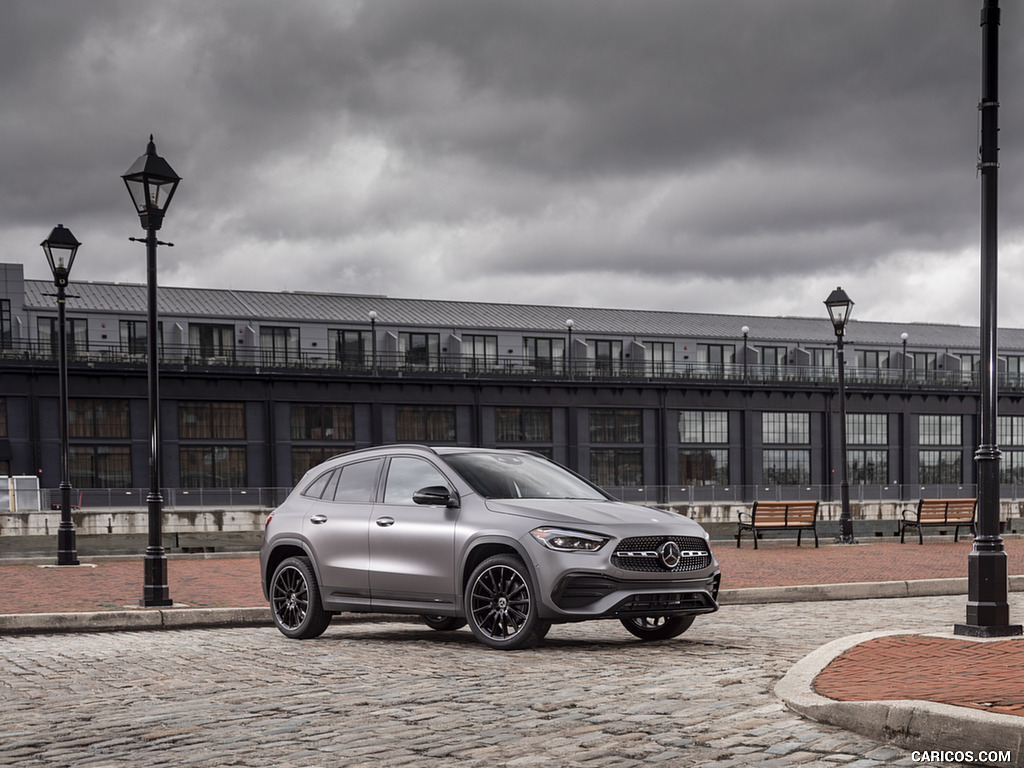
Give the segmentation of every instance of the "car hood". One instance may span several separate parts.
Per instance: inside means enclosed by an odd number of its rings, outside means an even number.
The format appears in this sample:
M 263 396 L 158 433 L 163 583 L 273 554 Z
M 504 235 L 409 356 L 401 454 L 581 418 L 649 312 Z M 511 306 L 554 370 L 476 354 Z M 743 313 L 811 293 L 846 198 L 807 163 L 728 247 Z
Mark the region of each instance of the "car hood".
M 704 531 L 698 524 L 688 518 L 674 512 L 609 500 L 552 499 L 531 498 L 510 500 L 487 500 L 486 505 L 491 511 L 535 519 L 547 524 L 581 526 L 588 529 L 657 524 L 680 526 L 684 529 L 681 533 L 687 535 L 704 536 Z

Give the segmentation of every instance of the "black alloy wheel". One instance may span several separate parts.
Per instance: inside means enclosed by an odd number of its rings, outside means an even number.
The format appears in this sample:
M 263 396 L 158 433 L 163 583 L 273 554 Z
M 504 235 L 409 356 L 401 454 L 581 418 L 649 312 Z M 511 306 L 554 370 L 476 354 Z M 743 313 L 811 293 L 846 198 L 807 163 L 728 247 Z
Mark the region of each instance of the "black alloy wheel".
M 522 560 L 514 555 L 500 554 L 489 558 L 478 565 L 471 575 L 465 597 L 467 618 L 471 629 L 478 640 L 489 647 L 505 650 L 512 650 L 529 647 L 544 637 L 550 627 L 550 622 L 538 620 L 538 606 L 530 573 Z
M 269 589 L 272 614 L 275 625 L 285 636 L 296 639 L 309 639 L 321 636 L 331 622 L 332 614 L 324 610 L 320 598 L 318 583 L 309 560 L 304 557 L 290 557 L 280 563 L 274 572 Z
M 695 616 L 649 616 L 624 618 L 620 620 L 623 626 L 636 637 L 646 641 L 663 640 L 673 638 L 687 631 L 695 620 Z

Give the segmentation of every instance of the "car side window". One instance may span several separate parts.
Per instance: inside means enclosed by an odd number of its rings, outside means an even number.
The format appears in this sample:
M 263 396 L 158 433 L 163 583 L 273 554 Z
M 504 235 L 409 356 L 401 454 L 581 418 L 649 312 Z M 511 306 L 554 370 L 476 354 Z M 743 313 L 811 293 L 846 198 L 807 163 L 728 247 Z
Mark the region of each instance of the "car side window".
M 301 494 L 305 496 L 318 499 L 322 497 L 328 484 L 334 477 L 336 470 L 331 470 L 319 475 L 312 483 L 311 482 Z
M 413 504 L 413 494 L 423 488 L 433 486 L 443 486 L 450 489 L 450 484 L 441 472 L 428 462 L 419 458 L 407 457 L 396 457 L 391 459 L 385 489 L 384 504 Z
M 374 497 L 382 459 L 375 459 L 344 465 L 339 472 L 340 476 L 333 497 L 335 502 L 355 502 L 364 503 L 371 502 Z

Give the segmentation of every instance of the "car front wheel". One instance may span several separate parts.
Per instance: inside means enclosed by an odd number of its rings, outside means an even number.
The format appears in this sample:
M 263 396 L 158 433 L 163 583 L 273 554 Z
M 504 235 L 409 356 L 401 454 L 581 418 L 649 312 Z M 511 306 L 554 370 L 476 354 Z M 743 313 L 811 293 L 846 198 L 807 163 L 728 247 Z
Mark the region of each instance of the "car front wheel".
M 694 622 L 695 616 L 647 616 L 624 618 L 620 620 L 624 627 L 635 636 L 643 640 L 661 640 L 673 638 L 685 632 Z
M 315 574 L 308 559 L 304 557 L 290 557 L 280 563 L 274 572 L 269 589 L 272 614 L 275 625 L 285 636 L 296 639 L 310 639 L 320 636 L 328 628 L 332 615 L 324 610 L 320 599 L 319 588 Z
M 513 650 L 531 646 L 543 637 L 551 624 L 538 620 L 539 604 L 529 571 L 521 558 L 507 554 L 499 554 L 485 560 L 475 568 L 470 577 L 465 597 L 468 623 L 476 638 L 489 647 L 505 650 Z

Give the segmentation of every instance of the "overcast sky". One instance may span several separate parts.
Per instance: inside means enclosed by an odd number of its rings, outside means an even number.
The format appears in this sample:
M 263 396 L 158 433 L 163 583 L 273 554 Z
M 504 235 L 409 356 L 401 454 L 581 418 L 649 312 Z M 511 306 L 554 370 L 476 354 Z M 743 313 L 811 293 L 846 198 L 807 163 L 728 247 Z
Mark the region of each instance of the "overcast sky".
M 71 280 L 145 282 L 144 247 L 127 239 L 143 235 L 121 178 L 154 133 L 157 149 L 183 178 L 159 236 L 176 244 L 158 252 L 161 285 L 382 294 L 397 297 L 826 317 L 822 301 L 839 284 L 855 299 L 855 319 L 978 324 L 980 314 L 980 183 L 977 173 L 981 79 L 980 0 L 259 0 L 89 0 L 3 0 L 0 20 L 0 262 L 23 262 L 27 277 L 50 277 L 39 242 L 60 222 L 83 242 Z M 1005 1 L 1001 28 L 1000 325 L 1024 328 L 1024 12 Z

